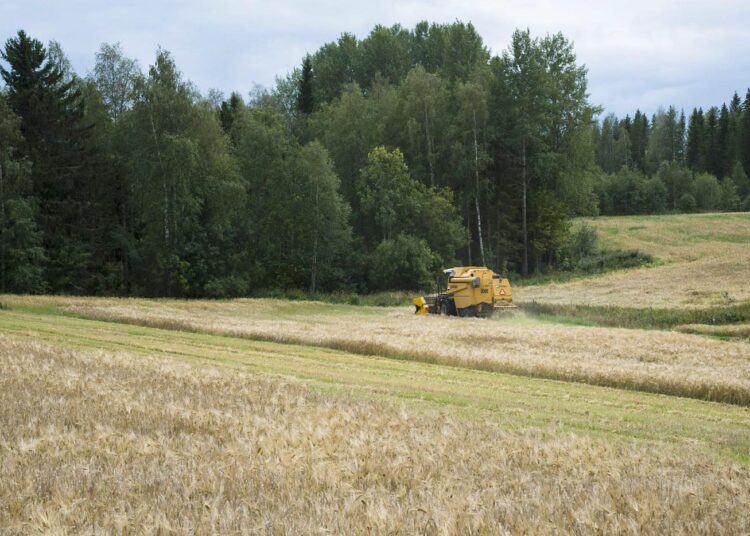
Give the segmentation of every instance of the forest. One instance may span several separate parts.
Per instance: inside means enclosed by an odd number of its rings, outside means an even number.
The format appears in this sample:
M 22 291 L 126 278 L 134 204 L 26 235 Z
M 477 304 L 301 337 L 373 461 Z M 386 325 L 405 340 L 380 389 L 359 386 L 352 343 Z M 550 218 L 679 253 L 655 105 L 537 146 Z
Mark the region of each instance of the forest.
M 119 44 L 101 44 L 91 73 L 76 74 L 59 43 L 45 44 L 21 31 L 5 40 L 0 59 L 0 292 L 197 297 L 243 297 L 264 289 L 304 289 L 310 292 L 370 292 L 394 289 L 432 289 L 443 266 L 481 264 L 517 277 L 577 268 L 585 236 L 570 223 L 575 216 L 750 210 L 750 89 L 742 100 L 736 92 L 726 105 L 686 113 L 669 106 L 649 116 L 639 111 L 620 119 L 589 101 L 586 67 L 578 62 L 572 43 L 562 34 L 532 36 L 529 30 L 514 31 L 507 49 L 494 56 L 470 23 L 434 24 L 423 22 L 412 28 L 376 26 L 363 40 L 348 33 L 301 59 L 298 67 L 269 87 L 225 95 L 213 90 L 204 94 L 183 76 L 170 52 L 160 48 L 147 70 L 126 55 Z

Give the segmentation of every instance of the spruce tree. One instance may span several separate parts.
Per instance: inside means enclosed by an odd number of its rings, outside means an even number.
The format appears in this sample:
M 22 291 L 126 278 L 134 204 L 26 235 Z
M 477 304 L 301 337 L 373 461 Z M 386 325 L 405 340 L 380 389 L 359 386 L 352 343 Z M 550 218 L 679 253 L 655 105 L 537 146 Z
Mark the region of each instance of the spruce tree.
M 648 142 L 649 122 L 646 115 L 637 110 L 635 114 L 629 131 L 631 143 L 631 159 L 634 167 L 641 170 L 645 170 L 645 153 Z
M 233 126 L 238 116 L 244 108 L 244 102 L 239 94 L 235 92 L 233 92 L 228 100 L 221 103 L 219 114 L 219 121 L 221 126 L 225 133 L 230 134 Z
M 736 91 L 733 96 L 730 102 L 729 109 L 728 157 L 730 169 L 733 169 L 734 164 L 741 159 L 740 153 L 741 141 L 742 102 Z
M 719 115 L 716 145 L 716 160 L 715 169 L 717 177 L 722 178 L 729 176 L 731 169 L 731 147 L 732 143 L 730 129 L 730 124 L 729 111 L 726 105 L 723 104 Z
M 675 161 L 681 165 L 685 165 L 686 151 L 686 119 L 684 110 L 681 110 L 680 114 L 680 118 L 677 126 L 674 143 L 675 147 Z
M 312 64 L 310 56 L 306 56 L 303 62 L 302 69 L 302 74 L 300 82 L 298 98 L 298 111 L 303 114 L 308 115 L 312 113 L 314 107 L 313 90 L 313 75 Z
M 9 105 L 20 118 L 20 129 L 24 139 L 21 149 L 22 155 L 32 162 L 32 191 L 39 204 L 39 221 L 49 262 L 46 267 L 47 277 L 53 291 L 85 292 L 88 279 L 95 276 L 87 270 L 92 253 L 86 243 L 90 215 L 87 185 L 93 178 L 91 148 L 88 144 L 90 129 L 83 124 L 84 107 L 78 80 L 72 76 L 68 82 L 59 61 L 51 61 L 44 46 L 21 30 L 17 35 L 6 42 L 2 57 L 9 65 L 8 69 L 0 68 L 0 73 L 7 85 Z
M 700 172 L 705 171 L 706 162 L 706 158 L 704 138 L 704 118 L 702 109 L 694 109 L 690 118 L 688 130 L 686 161 L 688 166 L 696 172 Z
M 743 167 L 746 172 L 750 172 L 750 89 L 748 89 L 743 108 L 741 131 L 740 135 L 741 141 L 740 154 Z
M 706 158 L 705 165 L 707 171 L 716 177 L 720 177 L 720 161 L 719 138 L 718 111 L 716 107 L 711 107 L 706 114 L 704 133 L 704 141 Z
M 42 275 L 44 259 L 44 253 L 41 243 L 41 236 L 36 221 L 36 208 L 30 193 L 30 162 L 19 157 L 17 149 L 23 141 L 19 129 L 20 119 L 8 108 L 4 95 L 0 92 L 0 292 L 35 293 L 44 291 L 45 287 Z

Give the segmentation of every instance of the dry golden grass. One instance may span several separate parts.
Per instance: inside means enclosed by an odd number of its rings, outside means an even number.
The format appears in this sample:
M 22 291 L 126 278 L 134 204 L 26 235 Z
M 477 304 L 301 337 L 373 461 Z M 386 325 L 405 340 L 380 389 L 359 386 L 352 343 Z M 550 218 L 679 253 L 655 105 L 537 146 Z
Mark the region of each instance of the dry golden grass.
M 557 429 L 507 430 L 489 419 L 468 420 L 435 406 L 356 400 L 353 395 L 325 395 L 290 380 L 251 374 L 238 367 L 186 364 L 177 353 L 161 352 L 157 358 L 127 351 L 71 350 L 64 339 L 52 346 L 24 338 L 0 336 L 0 534 L 48 533 L 123 534 L 215 533 L 226 534 L 434 534 L 575 533 L 740 534 L 750 530 L 750 469 L 709 455 L 685 442 L 676 446 L 574 434 Z M 691 402 L 705 405 L 709 414 L 717 404 Z
M 602 246 L 611 249 L 638 249 L 665 263 L 659 266 L 616 272 L 593 278 L 561 284 L 541 285 L 517 288 L 514 292 L 517 301 L 590 305 L 615 305 L 629 307 L 695 307 L 718 306 L 750 300 L 750 214 L 745 213 L 654 216 L 603 217 L 589 221 L 598 231 Z
M 750 345 L 741 341 L 723 341 L 692 335 L 671 332 L 560 325 L 520 318 L 491 320 L 427 317 L 416 317 L 408 308 L 374 308 L 274 300 L 196 301 L 162 300 L 2 297 L 2 301 L 15 306 L 36 307 L 53 305 L 86 317 L 157 327 L 214 333 L 258 339 L 328 347 L 356 353 L 408 359 L 532 376 L 573 381 L 750 405 Z

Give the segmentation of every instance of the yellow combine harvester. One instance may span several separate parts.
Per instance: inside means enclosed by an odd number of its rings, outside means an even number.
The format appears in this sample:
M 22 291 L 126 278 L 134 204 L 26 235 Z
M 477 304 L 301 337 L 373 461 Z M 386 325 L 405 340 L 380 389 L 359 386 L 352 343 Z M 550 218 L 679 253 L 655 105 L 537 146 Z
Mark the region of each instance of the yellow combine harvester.
M 413 302 L 416 308 L 415 314 L 436 314 L 466 317 L 490 317 L 495 311 L 517 308 L 512 303 L 512 293 L 509 281 L 485 267 L 467 266 L 469 267 L 455 267 L 444 271 L 448 276 L 448 287 L 446 291 L 435 295 L 414 298 Z

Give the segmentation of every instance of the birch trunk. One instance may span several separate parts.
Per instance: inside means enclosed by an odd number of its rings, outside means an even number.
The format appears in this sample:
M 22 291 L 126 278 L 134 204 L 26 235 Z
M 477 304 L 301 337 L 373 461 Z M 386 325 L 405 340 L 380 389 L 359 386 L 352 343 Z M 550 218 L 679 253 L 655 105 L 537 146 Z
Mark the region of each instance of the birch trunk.
M 315 182 L 315 221 L 314 226 L 313 249 L 313 253 L 311 273 L 311 293 L 315 293 L 316 289 L 317 266 L 318 254 L 319 217 L 319 189 L 317 179 Z
M 479 201 L 479 173 L 478 150 L 477 130 L 476 113 L 475 108 L 472 108 L 473 116 L 473 133 L 474 149 L 475 171 L 475 205 L 477 218 L 478 240 L 479 238 L 480 253 L 482 264 L 486 266 L 485 252 L 483 243 L 480 208 Z
M 528 275 L 528 243 L 527 220 L 527 169 L 526 146 L 525 137 L 522 141 L 522 219 L 523 249 L 522 272 L 524 276 Z

